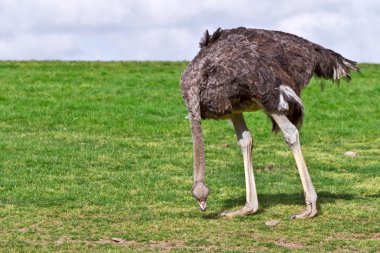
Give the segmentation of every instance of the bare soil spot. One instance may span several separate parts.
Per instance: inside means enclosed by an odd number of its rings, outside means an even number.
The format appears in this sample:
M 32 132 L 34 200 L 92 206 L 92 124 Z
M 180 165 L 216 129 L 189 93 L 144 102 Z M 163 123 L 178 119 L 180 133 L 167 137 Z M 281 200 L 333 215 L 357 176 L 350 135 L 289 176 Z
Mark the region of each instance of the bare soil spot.
M 62 235 L 64 236 L 60 236 L 55 243 L 57 245 L 61 245 L 70 240 L 70 236 L 68 235 Z
M 290 249 L 300 249 L 304 248 L 304 245 L 300 244 L 302 243 L 292 242 L 285 239 L 281 239 L 279 240 L 278 240 L 274 242 L 276 245 Z
M 371 240 L 375 240 L 373 241 L 380 240 L 380 233 L 376 233 L 372 234 L 372 236 L 368 239 Z
M 29 229 L 27 228 L 20 228 L 18 231 L 21 233 L 25 233 L 29 232 Z
M 325 241 L 337 240 L 350 241 L 359 241 L 366 240 L 373 241 L 380 240 L 380 233 L 367 234 L 361 233 L 336 233 L 334 236 L 330 236 L 325 239 Z
M 97 241 L 85 240 L 75 240 L 71 239 L 70 235 L 64 235 L 59 237 L 55 243 L 57 246 L 62 245 L 66 243 L 75 244 L 83 243 L 89 246 L 101 245 L 108 244 L 116 244 L 121 246 L 132 247 L 139 250 L 149 250 L 163 252 L 168 252 L 179 249 L 195 249 L 203 251 L 212 251 L 212 247 L 204 246 L 191 246 L 187 245 L 185 241 L 175 239 L 166 241 L 158 241 L 140 242 L 132 240 L 126 240 L 122 238 L 112 237 L 114 238 L 103 238 Z

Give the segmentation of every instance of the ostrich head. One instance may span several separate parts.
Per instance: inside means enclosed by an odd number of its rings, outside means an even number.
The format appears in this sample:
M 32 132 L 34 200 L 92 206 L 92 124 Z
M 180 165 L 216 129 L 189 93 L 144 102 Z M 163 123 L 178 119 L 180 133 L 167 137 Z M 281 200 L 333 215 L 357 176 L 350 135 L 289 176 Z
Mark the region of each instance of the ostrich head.
M 206 204 L 207 198 L 209 194 L 209 190 L 207 186 L 202 182 L 198 182 L 200 181 L 193 183 L 192 193 L 193 197 L 198 201 L 201 210 L 204 211 L 206 210 Z

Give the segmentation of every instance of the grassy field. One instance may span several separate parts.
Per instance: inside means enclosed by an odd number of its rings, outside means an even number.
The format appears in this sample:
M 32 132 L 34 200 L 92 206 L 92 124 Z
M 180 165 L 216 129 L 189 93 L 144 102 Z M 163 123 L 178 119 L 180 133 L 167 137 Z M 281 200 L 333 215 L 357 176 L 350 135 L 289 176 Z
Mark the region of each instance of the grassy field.
M 305 158 L 319 197 L 319 216 L 308 220 L 290 220 L 290 215 L 304 209 L 303 191 L 291 152 L 280 135 L 272 135 L 270 122 L 262 112 L 245 115 L 254 138 L 254 165 L 261 212 L 252 216 L 230 219 L 218 218 L 220 212 L 239 208 L 245 204 L 245 187 L 242 157 L 231 126 L 225 121 L 204 121 L 204 128 L 206 155 L 206 179 L 211 191 L 206 212 L 202 213 L 190 193 L 192 182 L 192 141 L 186 109 L 180 95 L 179 78 L 187 63 L 146 62 L 0 62 L 0 251 L 92 252 L 159 251 L 193 252 L 204 251 L 241 252 L 273 251 L 332 252 L 380 252 L 380 65 L 361 65 L 362 75 L 354 74 L 352 83 L 338 86 L 327 83 L 322 93 L 318 80 L 314 80 L 303 92 L 306 114 L 301 136 Z M 275 219 L 281 222 L 275 227 L 267 227 L 264 222 Z M 346 151 L 358 152 L 356 157 L 343 156 Z

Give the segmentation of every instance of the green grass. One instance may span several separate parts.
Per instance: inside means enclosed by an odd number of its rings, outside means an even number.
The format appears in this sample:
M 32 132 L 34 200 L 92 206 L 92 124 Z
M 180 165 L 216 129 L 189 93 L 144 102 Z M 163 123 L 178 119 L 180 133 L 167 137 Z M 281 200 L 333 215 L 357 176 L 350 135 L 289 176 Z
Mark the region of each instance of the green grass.
M 254 165 L 261 212 L 252 216 L 230 219 L 217 218 L 219 212 L 243 207 L 245 200 L 245 188 L 242 158 L 231 126 L 224 121 L 205 121 L 203 125 L 206 145 L 206 180 L 211 190 L 206 213 L 201 213 L 190 193 L 192 182 L 192 142 L 188 120 L 184 119 L 186 111 L 179 89 L 179 78 L 187 62 L 0 62 L 0 251 L 99 252 L 171 251 L 184 252 L 212 251 L 235 252 L 260 251 L 348 252 L 379 252 L 380 245 L 380 65 L 361 65 L 363 75 L 353 74 L 353 83 L 336 86 L 327 83 L 322 93 L 318 80 L 314 80 L 303 92 L 306 115 L 301 137 L 305 158 L 319 197 L 319 216 L 308 220 L 289 220 L 290 215 L 304 208 L 302 188 L 291 153 L 281 136 L 270 134 L 270 122 L 262 112 L 245 115 L 254 137 Z M 273 219 L 280 220 L 280 224 L 272 229 L 263 223 Z M 350 159 L 342 154 L 347 151 L 356 151 L 358 156 Z M 124 239 L 119 243 L 111 241 L 113 237 Z

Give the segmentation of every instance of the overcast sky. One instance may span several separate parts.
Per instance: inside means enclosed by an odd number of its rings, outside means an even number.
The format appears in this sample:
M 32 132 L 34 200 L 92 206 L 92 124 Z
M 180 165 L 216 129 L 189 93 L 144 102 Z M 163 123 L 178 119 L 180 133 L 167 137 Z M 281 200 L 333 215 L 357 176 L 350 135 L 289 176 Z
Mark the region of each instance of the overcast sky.
M 380 0 L 237 0 L 0 0 L 0 60 L 47 60 L 51 59 L 64 60 L 191 60 L 198 50 L 198 43 L 205 29 L 213 31 L 218 27 L 227 28 L 242 26 L 284 31 L 293 33 L 334 50 L 350 59 L 360 62 L 380 63 Z

